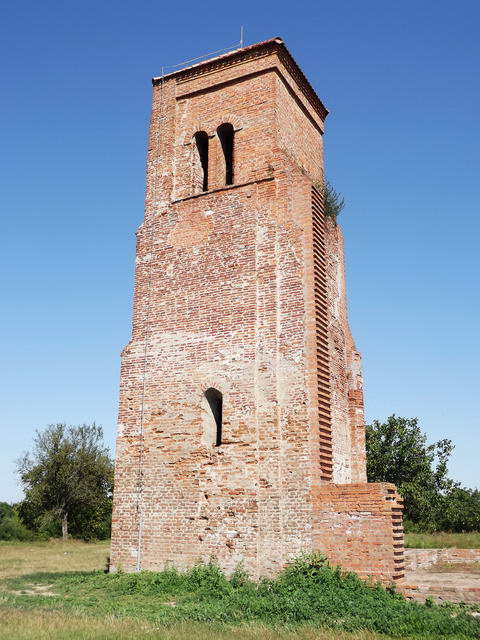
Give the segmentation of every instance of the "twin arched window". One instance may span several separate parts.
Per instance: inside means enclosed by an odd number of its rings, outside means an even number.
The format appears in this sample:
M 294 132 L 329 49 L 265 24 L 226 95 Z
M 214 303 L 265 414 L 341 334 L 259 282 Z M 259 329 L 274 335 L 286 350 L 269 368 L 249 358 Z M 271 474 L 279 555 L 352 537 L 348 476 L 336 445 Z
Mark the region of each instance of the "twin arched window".
M 217 128 L 216 133 L 222 149 L 223 165 L 222 173 L 224 177 L 223 181 L 224 185 L 232 185 L 234 182 L 234 129 L 232 124 L 228 123 L 223 123 Z M 198 178 L 198 186 L 201 186 L 202 191 L 207 191 L 209 187 L 209 139 L 208 134 L 204 131 L 198 131 L 194 136 L 196 151 L 196 161 L 200 170 Z

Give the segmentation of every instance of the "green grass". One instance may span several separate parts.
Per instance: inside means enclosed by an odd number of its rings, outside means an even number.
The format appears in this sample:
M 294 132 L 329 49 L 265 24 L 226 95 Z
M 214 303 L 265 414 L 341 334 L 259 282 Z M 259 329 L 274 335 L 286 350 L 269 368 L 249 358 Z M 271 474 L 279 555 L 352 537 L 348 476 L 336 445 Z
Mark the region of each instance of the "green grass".
M 312 556 L 298 561 L 274 580 L 265 580 L 255 585 L 239 570 L 228 580 L 214 564 L 202 565 L 182 574 L 173 569 L 157 573 L 149 572 L 107 575 L 100 572 L 85 572 L 43 573 L 7 579 L 4 583 L 3 605 L 9 608 L 16 607 L 29 612 L 40 609 L 75 616 L 91 615 L 106 620 L 124 618 L 155 627 L 162 626 L 166 628 L 203 624 L 212 625 L 220 633 L 226 626 L 290 630 L 305 627 L 342 632 L 365 632 L 401 638 L 480 638 L 480 622 L 458 606 L 441 607 L 416 604 L 373 584 L 368 585 L 352 574 L 342 574 L 339 570 L 330 568 L 319 556 Z M 47 585 L 54 596 L 32 595 L 40 585 Z
M 105 566 L 110 546 L 110 541 L 104 541 L 92 543 L 87 543 L 77 540 L 71 540 L 64 542 L 60 539 L 55 539 L 47 542 L 10 542 L 0 541 L 0 578 L 45 571 L 76 571 L 80 570 L 87 571 L 100 569 Z
M 480 549 L 480 532 L 468 533 L 446 533 L 441 532 L 437 533 L 409 533 L 405 534 L 405 547 L 410 548 L 455 548 L 466 549 L 471 548 Z
M 48 543 L 0 543 L 0 639 L 17 640 L 78 640 L 126 638 L 134 640 L 146 637 L 167 640 L 340 640 L 377 640 L 389 638 L 480 638 L 480 621 L 470 616 L 467 606 L 426 606 L 411 602 L 374 584 L 366 584 L 353 575 L 331 568 L 318 556 L 301 559 L 275 579 L 253 584 L 240 570 L 228 580 L 214 564 L 199 566 L 183 574 L 174 570 L 133 574 L 104 574 L 102 570 L 108 551 L 108 543 L 92 543 L 52 541 Z
M 167 626 L 160 626 L 128 618 L 121 619 L 110 616 L 100 619 L 85 615 L 68 615 L 53 611 L 30 610 L 27 615 L 20 609 L 0 606 L 0 638 L 6 640 L 140 640 L 147 638 L 154 640 L 386 640 L 386 637 L 365 631 L 351 633 L 320 629 L 309 626 L 304 626 L 294 629 L 272 629 L 262 625 L 222 626 L 204 623 L 179 623 Z

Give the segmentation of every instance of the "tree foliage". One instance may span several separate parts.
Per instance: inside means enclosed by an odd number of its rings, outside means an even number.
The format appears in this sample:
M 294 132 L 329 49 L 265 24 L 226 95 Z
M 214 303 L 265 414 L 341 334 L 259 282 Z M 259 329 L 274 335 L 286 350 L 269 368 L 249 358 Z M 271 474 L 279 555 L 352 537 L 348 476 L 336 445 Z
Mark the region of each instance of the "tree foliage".
M 408 523 L 413 523 L 426 530 L 465 531 L 480 530 L 480 492 L 463 488 L 448 476 L 448 461 L 454 448 L 452 441 L 446 438 L 432 444 L 428 444 L 426 435 L 421 431 L 416 418 L 408 419 L 391 415 L 384 424 L 377 420 L 366 426 L 367 474 L 369 482 L 391 482 L 395 484 L 404 500 L 404 517 Z
M 480 491 L 476 489 L 471 489 L 455 485 L 440 502 L 440 506 L 436 519 L 437 529 L 448 531 L 464 532 L 480 531 Z
M 33 535 L 21 520 L 18 513 L 17 505 L 11 505 L 5 502 L 0 502 L 0 540 L 19 540 L 23 541 L 32 539 Z
M 33 529 L 46 531 L 51 535 L 59 534 L 60 528 L 64 539 L 70 533 L 87 539 L 108 536 L 113 482 L 113 464 L 108 451 L 104 445 L 102 428 L 96 425 L 67 426 L 63 423 L 49 425 L 42 431 L 36 431 L 32 450 L 17 461 L 17 468 L 25 493 L 25 500 L 20 504 L 19 512 L 24 522 Z

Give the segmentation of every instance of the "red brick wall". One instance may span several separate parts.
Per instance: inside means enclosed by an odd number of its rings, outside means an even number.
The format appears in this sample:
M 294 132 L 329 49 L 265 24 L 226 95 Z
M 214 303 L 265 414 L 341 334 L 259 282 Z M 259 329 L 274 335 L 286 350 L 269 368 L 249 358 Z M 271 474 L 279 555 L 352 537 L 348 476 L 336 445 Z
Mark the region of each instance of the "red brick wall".
M 318 362 L 315 301 L 315 257 L 312 211 L 312 184 L 322 181 L 322 139 L 324 108 L 282 45 L 273 41 L 188 69 L 154 83 L 152 116 L 148 149 L 145 218 L 137 233 L 136 273 L 132 339 L 122 353 L 112 544 L 112 567 L 159 569 L 171 563 L 181 567 L 216 556 L 224 569 L 233 570 L 241 561 L 253 576 L 272 573 L 301 552 L 313 550 L 312 523 L 319 503 L 314 493 L 321 482 Z M 325 286 L 326 358 L 331 362 L 333 479 L 340 483 L 365 479 L 360 360 L 350 336 L 346 314 L 341 242 L 339 228 L 325 220 Z M 234 185 L 224 186 L 222 151 L 215 129 L 227 121 L 235 128 Z M 211 386 L 223 393 L 223 433 L 221 446 L 216 447 L 209 438 L 211 416 L 203 393 Z M 199 165 L 193 137 L 198 130 L 209 135 L 209 190 L 203 193 L 198 177 Z
M 356 484 L 340 485 L 330 484 L 317 488 L 314 492 L 316 507 L 314 511 L 314 529 L 313 542 L 315 550 L 324 553 L 332 564 L 338 564 L 347 570 L 354 571 L 363 577 L 372 576 L 385 582 L 402 579 L 404 572 L 403 543 L 403 530 L 401 524 L 402 502 L 393 485 L 387 483 L 371 484 Z
M 343 237 L 340 227 L 330 217 L 327 221 L 326 243 L 328 259 L 326 268 L 327 272 L 329 307 L 330 371 L 332 395 L 331 401 L 332 409 L 332 432 L 334 465 L 333 470 L 333 481 L 342 484 L 352 482 L 366 482 L 366 463 L 363 400 L 363 381 L 361 369 L 361 357 L 355 347 L 348 322 L 345 278 Z

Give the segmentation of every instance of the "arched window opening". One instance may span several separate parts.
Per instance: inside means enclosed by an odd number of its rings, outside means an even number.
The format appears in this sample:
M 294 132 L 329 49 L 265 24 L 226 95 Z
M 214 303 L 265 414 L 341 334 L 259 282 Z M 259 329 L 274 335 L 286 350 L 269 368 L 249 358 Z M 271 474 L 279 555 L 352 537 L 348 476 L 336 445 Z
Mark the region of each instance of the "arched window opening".
M 198 156 L 197 160 L 199 161 L 201 168 L 201 175 L 199 181 L 201 183 L 201 187 L 203 191 L 208 191 L 208 135 L 205 131 L 201 131 L 194 134 L 195 144 Z
M 220 140 L 224 156 L 225 168 L 225 185 L 232 185 L 234 180 L 233 160 L 234 146 L 234 129 L 232 124 L 228 123 L 224 123 L 217 128 L 217 134 Z
M 222 393 L 216 389 L 212 388 L 208 388 L 204 393 L 207 400 L 216 423 L 216 433 L 215 446 L 220 446 L 222 443 L 222 421 L 223 399 Z

